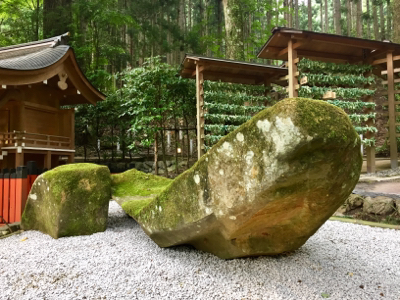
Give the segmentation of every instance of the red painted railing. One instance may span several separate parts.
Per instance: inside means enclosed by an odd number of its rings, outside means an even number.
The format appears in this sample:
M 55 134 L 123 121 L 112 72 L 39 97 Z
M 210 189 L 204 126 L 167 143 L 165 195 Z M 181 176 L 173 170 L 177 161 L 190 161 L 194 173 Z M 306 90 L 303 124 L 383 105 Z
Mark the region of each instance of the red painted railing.
M 28 167 L 18 167 L 17 170 L 13 169 L 10 171 L 6 169 L 0 172 L 0 225 L 4 224 L 4 222 L 9 223 L 19 222 L 23 213 L 29 192 L 35 180 L 40 172 L 38 171 L 34 162 L 28 162 Z

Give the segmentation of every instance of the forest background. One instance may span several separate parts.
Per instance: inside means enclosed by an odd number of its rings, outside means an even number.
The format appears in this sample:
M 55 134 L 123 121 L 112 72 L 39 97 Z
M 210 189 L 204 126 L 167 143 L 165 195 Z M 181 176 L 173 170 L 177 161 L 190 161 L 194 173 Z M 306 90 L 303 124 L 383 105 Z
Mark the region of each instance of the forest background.
M 139 139 L 142 146 L 150 149 L 157 137 L 153 131 L 146 131 L 146 124 L 156 124 L 156 131 L 165 129 L 160 121 L 164 117 L 174 124 L 174 130 L 195 127 L 195 100 L 193 91 L 193 101 L 181 97 L 193 88 L 190 84 L 177 80 L 174 71 L 181 63 L 185 53 L 194 53 L 208 56 L 273 64 L 281 62 L 256 59 L 256 53 L 268 39 L 274 26 L 281 26 L 379 40 L 400 41 L 400 12 L 400 0 L 309 0 L 305 1 L 293 0 L 86 0 L 0 0 L 0 47 L 37 40 L 70 32 L 70 42 L 76 54 L 81 69 L 95 86 L 108 96 L 105 102 L 95 107 L 83 107 L 76 110 L 76 140 L 85 150 L 94 149 L 100 161 L 101 155 L 97 142 L 100 138 L 114 149 L 117 139 L 122 149 L 122 156 L 136 150 L 128 145 L 135 145 L 135 139 Z M 152 77 L 157 70 L 158 82 L 154 81 L 144 90 L 132 89 L 135 77 L 145 74 Z M 140 97 L 143 109 L 158 108 L 150 119 L 135 107 Z M 174 92 L 162 97 L 154 94 L 158 88 L 173 84 Z M 156 71 L 149 67 L 148 57 L 162 57 L 154 60 L 159 67 Z M 187 107 L 177 110 L 182 103 L 192 103 Z M 186 116 L 186 121 L 183 125 L 176 121 Z M 136 135 L 127 133 L 132 126 Z M 114 161 L 114 151 L 110 157 Z M 189 130 L 187 136 L 189 146 Z

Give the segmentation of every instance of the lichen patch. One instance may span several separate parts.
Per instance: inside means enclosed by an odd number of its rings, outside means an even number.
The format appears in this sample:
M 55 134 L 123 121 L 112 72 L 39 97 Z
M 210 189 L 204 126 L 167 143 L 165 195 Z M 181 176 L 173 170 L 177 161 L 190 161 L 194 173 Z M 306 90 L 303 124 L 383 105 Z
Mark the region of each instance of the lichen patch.
M 237 132 L 236 138 L 239 142 L 243 142 L 244 140 L 244 136 L 240 131 L 238 134 Z

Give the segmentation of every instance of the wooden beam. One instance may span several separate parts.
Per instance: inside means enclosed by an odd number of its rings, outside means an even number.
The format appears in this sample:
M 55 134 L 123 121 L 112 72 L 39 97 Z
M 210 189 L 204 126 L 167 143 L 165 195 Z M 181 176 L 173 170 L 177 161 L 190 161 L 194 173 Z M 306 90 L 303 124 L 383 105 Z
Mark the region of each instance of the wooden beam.
M 387 124 L 386 124 L 383 126 L 387 128 L 390 126 Z M 400 126 L 400 123 L 395 123 L 396 126 Z
M 204 84 L 203 72 L 200 71 L 200 66 L 198 63 L 196 66 L 196 85 L 197 117 L 197 143 L 198 155 L 198 159 L 202 158 L 201 157 L 204 153 L 204 95 L 203 82 Z
M 400 90 L 394 90 L 394 94 L 400 94 Z M 388 92 L 386 91 L 382 91 L 381 94 L 384 95 L 388 95 Z
M 399 73 L 400 72 L 400 68 L 396 68 L 392 71 L 395 73 Z M 382 72 L 381 70 L 381 75 L 387 75 L 387 70 L 383 70 Z
M 383 101 L 382 106 L 388 106 L 389 104 L 389 102 L 387 101 L 385 102 L 384 103 Z M 400 105 L 400 101 L 395 101 L 394 104 L 396 105 Z
M 293 44 L 292 49 L 296 49 L 303 45 L 306 42 L 304 41 L 300 41 L 302 42 L 297 42 Z M 288 53 L 288 47 L 287 47 L 283 49 L 278 53 L 277 57 L 278 56 L 279 57 L 287 53 Z
M 384 59 L 379 59 L 372 62 L 371 65 L 375 65 L 382 64 L 387 62 L 387 58 L 382 58 Z
M 400 83 L 400 78 L 396 78 L 398 79 L 394 79 L 394 83 Z M 387 85 L 388 83 L 388 81 L 382 81 L 382 85 Z
M 237 73 L 239 74 L 233 74 L 221 72 L 217 72 L 209 71 L 205 70 L 203 73 L 204 80 L 220 80 L 224 81 L 229 82 L 234 79 L 238 79 L 239 83 L 241 81 L 246 84 L 253 84 L 257 81 L 263 82 L 264 74 L 258 76 L 248 75 Z
M 391 167 L 394 171 L 398 166 L 397 150 L 396 135 L 396 125 L 395 127 L 396 120 L 395 99 L 394 89 L 393 56 L 392 52 L 387 52 L 387 68 L 388 74 L 387 72 L 388 82 L 388 97 L 389 107 L 388 105 L 389 113 L 389 129 L 390 153 Z
M 345 54 L 330 53 L 314 51 L 302 50 L 298 50 L 297 53 L 299 57 L 306 57 L 325 58 L 329 59 L 340 60 L 345 62 L 349 62 L 360 61 L 364 58 L 358 56 L 344 55 Z
M 297 57 L 297 50 L 293 48 L 293 40 L 289 40 L 288 45 L 288 73 L 289 77 L 288 79 L 289 87 L 288 85 L 289 91 L 289 98 L 298 97 L 298 90 L 296 89 L 296 85 L 298 85 L 298 82 L 296 74 L 297 74 L 297 65 L 294 61 Z
M 285 75 L 287 76 L 280 77 L 279 80 L 284 81 L 284 80 L 288 80 L 289 79 L 289 75 Z M 299 76 L 299 75 L 300 74 L 298 70 L 295 75 L 296 77 Z
M 388 112 L 382 112 L 381 115 L 384 116 L 389 116 L 390 118 L 390 113 Z M 394 115 L 396 116 L 400 116 L 400 112 L 395 112 Z

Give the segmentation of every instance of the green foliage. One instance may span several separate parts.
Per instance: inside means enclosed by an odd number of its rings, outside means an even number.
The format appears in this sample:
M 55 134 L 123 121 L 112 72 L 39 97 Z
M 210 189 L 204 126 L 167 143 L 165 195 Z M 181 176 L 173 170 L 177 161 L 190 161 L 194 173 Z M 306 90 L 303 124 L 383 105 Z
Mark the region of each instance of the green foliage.
M 131 121 L 131 130 L 138 140 L 143 146 L 148 147 L 154 143 L 154 138 L 156 133 L 162 131 L 170 120 L 179 117 L 193 117 L 196 113 L 195 90 L 194 82 L 180 77 L 176 77 L 177 69 L 168 64 L 162 63 L 160 57 L 148 58 L 141 68 L 128 70 L 121 75 L 124 83 L 123 88 L 120 90 L 121 96 L 124 100 L 124 111 L 121 116 L 128 116 Z
M 308 80 L 307 84 L 312 86 L 317 85 L 345 86 L 351 86 L 360 85 L 371 84 L 375 82 L 375 78 L 371 76 L 367 77 L 355 75 L 339 75 L 321 74 L 301 73 L 301 77 L 306 75 Z
M 338 99 L 332 100 L 327 100 L 327 102 L 343 109 L 348 113 L 357 133 L 361 134 L 372 133 L 377 133 L 376 127 L 365 125 L 365 122 L 376 117 L 376 113 L 373 112 L 365 113 L 365 109 L 375 109 L 375 103 L 371 102 L 365 102 L 357 100 L 367 96 L 371 96 L 375 94 L 375 90 L 363 88 L 366 85 L 370 85 L 375 82 L 375 78 L 372 76 L 365 77 L 359 74 L 364 74 L 372 70 L 372 66 L 368 65 L 358 65 L 329 63 L 314 61 L 307 59 L 303 59 L 299 62 L 298 66 L 302 76 L 307 76 L 307 85 L 302 85 L 299 91 L 299 96 L 304 97 L 318 99 L 322 99 L 325 93 L 329 91 L 335 92 Z M 363 144 L 367 146 L 371 146 L 375 144 L 375 138 L 363 138 Z
M 327 100 L 327 102 L 331 104 L 341 108 L 347 111 L 361 111 L 364 109 L 375 109 L 376 104 L 373 102 L 368 102 L 358 101 L 352 102 L 348 101 L 336 100 Z
M 325 74 L 329 75 L 334 74 L 346 74 L 350 75 L 359 74 L 363 74 L 372 71 L 373 67 L 374 66 L 368 65 L 342 64 L 331 63 L 325 62 L 315 61 L 308 59 L 303 58 L 298 64 L 298 69 L 305 73 L 321 74 Z
M 299 92 L 299 97 L 302 97 L 316 99 L 322 99 L 324 94 L 329 91 L 336 92 L 336 97 L 344 99 L 351 99 L 353 100 L 362 98 L 364 96 L 372 95 L 376 92 L 374 90 L 362 88 L 352 88 L 332 87 L 306 86 L 302 86 Z
M 217 103 L 205 102 L 204 108 L 211 114 L 228 114 L 251 115 L 260 111 L 266 108 L 265 106 L 249 106 L 230 104 Z M 248 97 L 245 95 L 243 95 L 243 100 L 245 100 L 252 97 L 252 96 Z M 233 98 L 240 98 L 241 95 L 236 94 Z M 215 98 L 211 100 L 215 100 Z M 207 99 L 209 99 L 208 96 Z
M 234 130 L 240 125 L 249 120 L 255 114 L 266 108 L 264 105 L 271 102 L 271 98 L 264 94 L 271 89 L 262 85 L 247 85 L 205 81 L 204 85 L 205 93 L 204 95 L 205 101 L 204 107 L 206 112 L 204 116 L 205 118 L 205 130 L 207 134 L 205 135 L 206 151 L 212 145 L 219 141 L 223 136 Z
M 213 135 L 223 136 L 233 131 L 239 127 L 240 126 L 233 125 L 229 125 L 211 124 L 212 125 L 206 124 L 205 126 L 205 130 Z

